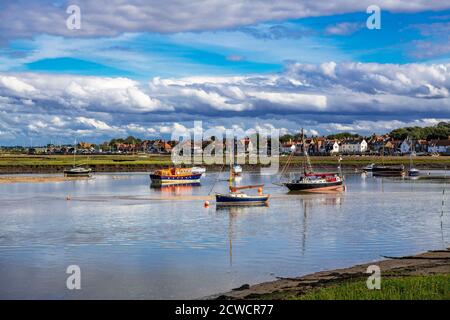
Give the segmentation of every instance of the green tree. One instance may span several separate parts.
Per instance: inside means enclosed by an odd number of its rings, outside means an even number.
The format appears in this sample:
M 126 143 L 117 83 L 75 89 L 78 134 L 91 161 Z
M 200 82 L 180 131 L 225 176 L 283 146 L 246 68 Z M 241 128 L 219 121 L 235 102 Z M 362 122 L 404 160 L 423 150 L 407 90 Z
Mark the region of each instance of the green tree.
M 343 133 L 331 134 L 333 135 L 328 135 L 327 138 L 331 140 L 352 139 L 360 138 L 361 136 L 357 134 L 353 134 L 348 132 L 341 132 Z
M 441 122 L 434 126 L 424 127 L 413 126 L 415 127 L 406 127 L 395 129 L 390 132 L 390 136 L 394 138 L 394 139 L 403 140 L 409 137 L 414 140 L 421 139 L 431 140 L 432 139 L 447 139 L 450 135 L 450 122 Z

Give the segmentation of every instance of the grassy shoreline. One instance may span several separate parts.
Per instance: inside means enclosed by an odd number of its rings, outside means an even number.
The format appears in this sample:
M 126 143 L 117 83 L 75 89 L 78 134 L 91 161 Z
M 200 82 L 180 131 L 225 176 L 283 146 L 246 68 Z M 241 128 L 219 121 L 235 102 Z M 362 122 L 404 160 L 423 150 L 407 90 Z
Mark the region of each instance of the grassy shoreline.
M 118 172 L 149 171 L 170 166 L 173 164 L 169 155 L 99 155 L 89 156 L 81 155 L 76 157 L 76 164 L 81 164 L 86 165 L 92 168 L 97 172 Z M 73 165 L 73 156 L 67 155 L 0 155 L 0 174 L 27 173 L 58 173 Z M 409 165 L 409 157 L 405 156 L 395 156 L 382 158 L 378 156 L 343 156 L 342 165 L 343 169 L 360 169 L 366 165 L 372 163 L 399 164 Z M 432 156 L 414 157 L 414 165 L 419 168 L 441 169 L 450 168 L 450 156 L 430 157 Z M 337 157 L 331 156 L 310 157 L 314 167 L 319 170 L 337 167 Z M 297 156 L 292 158 L 291 167 L 300 167 L 303 162 L 303 157 Z M 261 164 L 244 164 L 244 169 L 248 170 L 261 168 Z M 211 170 L 220 170 L 222 165 L 218 164 L 212 165 L 203 164 Z M 289 157 L 283 156 L 279 158 L 281 168 L 284 165 Z
M 348 268 L 325 271 L 294 278 L 279 278 L 275 281 L 263 283 L 251 286 L 244 285 L 229 292 L 211 298 L 222 300 L 246 299 L 255 300 L 327 300 L 331 299 L 346 300 L 410 300 L 431 299 L 436 300 L 441 299 L 450 300 L 450 248 L 430 251 L 412 256 L 391 258 L 361 265 L 356 265 Z M 378 265 L 381 271 L 381 290 L 369 290 L 366 285 L 367 278 L 371 275 L 366 272 L 369 265 Z
M 364 279 L 349 281 L 314 290 L 302 296 L 287 296 L 286 299 L 291 300 L 450 300 L 450 274 L 436 274 L 434 275 L 408 276 L 395 277 L 384 279 L 381 290 L 368 290 Z

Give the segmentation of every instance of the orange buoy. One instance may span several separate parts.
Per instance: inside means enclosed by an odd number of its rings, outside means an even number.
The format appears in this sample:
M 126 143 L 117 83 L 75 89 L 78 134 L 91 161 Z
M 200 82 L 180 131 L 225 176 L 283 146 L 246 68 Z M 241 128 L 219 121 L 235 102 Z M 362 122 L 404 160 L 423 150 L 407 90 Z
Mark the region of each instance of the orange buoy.
M 263 189 L 260 187 L 258 189 L 258 193 L 261 194 L 262 194 Z
M 204 204 L 205 209 L 206 208 L 209 207 L 209 201 L 205 201 Z

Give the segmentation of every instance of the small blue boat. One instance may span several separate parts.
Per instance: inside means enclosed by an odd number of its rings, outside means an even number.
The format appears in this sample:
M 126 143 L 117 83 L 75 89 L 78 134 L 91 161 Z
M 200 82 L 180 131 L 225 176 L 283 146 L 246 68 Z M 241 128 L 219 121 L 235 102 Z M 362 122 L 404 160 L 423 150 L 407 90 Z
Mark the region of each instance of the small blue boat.
M 239 205 L 258 205 L 267 204 L 269 199 L 270 195 L 266 194 L 262 194 L 262 190 L 263 184 L 257 185 L 237 186 L 233 185 L 233 180 L 235 183 L 235 177 L 242 172 L 242 168 L 238 165 L 232 166 L 230 162 L 229 185 L 229 193 L 225 194 L 216 193 L 216 206 L 226 205 L 230 205 L 234 206 Z M 252 189 L 254 188 L 258 188 L 258 194 L 254 195 L 250 195 L 245 193 L 239 190 L 248 189 Z
M 216 205 L 256 205 L 265 204 L 268 202 L 270 195 L 266 194 L 262 194 L 262 189 L 263 185 L 251 185 L 247 186 L 239 186 L 241 187 L 231 186 L 229 188 L 231 193 L 224 194 L 216 193 Z M 240 190 L 245 189 L 251 189 L 254 188 L 258 188 L 258 194 L 254 195 L 250 195 L 240 191 Z

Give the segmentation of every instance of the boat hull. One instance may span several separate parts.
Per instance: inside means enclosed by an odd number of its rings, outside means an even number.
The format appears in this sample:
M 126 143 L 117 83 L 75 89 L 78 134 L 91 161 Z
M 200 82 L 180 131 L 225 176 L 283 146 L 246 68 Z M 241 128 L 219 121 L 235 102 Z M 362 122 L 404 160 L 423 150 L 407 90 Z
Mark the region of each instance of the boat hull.
M 327 191 L 334 191 L 343 190 L 343 181 L 335 181 L 337 182 L 317 183 L 312 183 L 292 182 L 288 182 L 284 184 L 290 191 L 316 192 Z
M 65 173 L 64 175 L 67 177 L 91 177 L 91 173 L 85 173 L 81 174 L 79 173 L 75 174 L 71 173 Z
M 389 177 L 394 176 L 402 176 L 405 174 L 405 170 L 403 166 L 374 166 L 372 170 L 373 177 L 374 176 L 385 176 Z
M 92 173 L 92 171 L 75 172 L 68 170 L 64 170 L 64 176 L 69 177 L 90 177 Z
M 205 174 L 206 172 L 206 168 L 200 167 L 193 167 L 192 169 L 192 173 L 195 174 Z
M 150 178 L 152 182 L 152 184 L 157 185 L 181 184 L 196 184 L 200 183 L 200 179 L 202 175 L 201 173 L 195 173 L 195 174 L 180 176 L 170 176 L 162 175 L 150 174 Z
M 239 198 L 237 197 L 233 197 L 229 195 L 225 194 L 216 194 L 216 205 L 259 205 L 264 204 L 268 202 L 270 196 L 268 195 L 258 195 Z

